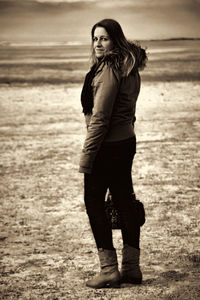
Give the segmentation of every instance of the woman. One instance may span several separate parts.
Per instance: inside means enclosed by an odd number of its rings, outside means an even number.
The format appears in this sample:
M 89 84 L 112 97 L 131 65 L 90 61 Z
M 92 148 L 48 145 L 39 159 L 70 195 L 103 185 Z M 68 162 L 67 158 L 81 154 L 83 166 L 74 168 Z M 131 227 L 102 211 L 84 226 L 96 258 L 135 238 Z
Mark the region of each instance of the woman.
M 79 172 L 84 173 L 84 199 L 88 216 L 98 251 L 101 270 L 99 275 L 85 284 L 92 288 L 118 287 L 121 282 L 142 283 L 142 275 L 139 264 L 140 247 L 139 249 L 140 227 L 134 209 L 133 200 L 134 196 L 131 172 L 133 159 L 136 152 L 136 139 L 134 131 L 136 101 L 140 90 L 140 77 L 137 69 L 145 67 L 146 55 L 145 50 L 126 39 L 119 23 L 111 19 L 104 19 L 93 26 L 91 33 L 92 39 L 92 68 L 86 76 L 81 96 L 81 100 L 86 121 L 87 129 L 87 134 L 81 155 Z M 105 196 L 108 188 L 110 191 L 120 215 L 123 244 L 121 273 L 119 272 L 116 251 L 113 245 L 112 230 L 106 217 L 105 208 Z

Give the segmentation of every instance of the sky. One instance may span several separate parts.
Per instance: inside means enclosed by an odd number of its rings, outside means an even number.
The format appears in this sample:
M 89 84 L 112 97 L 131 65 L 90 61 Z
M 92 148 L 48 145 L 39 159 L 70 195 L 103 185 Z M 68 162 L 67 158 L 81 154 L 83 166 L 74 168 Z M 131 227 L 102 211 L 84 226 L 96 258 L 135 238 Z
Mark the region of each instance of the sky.
M 120 23 L 127 38 L 134 40 L 156 39 L 177 38 L 200 38 L 200 0 L 87 0 L 83 1 L 73 0 L 0 0 L 0 41 L 17 42 L 74 42 L 72 43 L 80 42 L 86 44 L 90 43 L 90 32 L 93 25 L 97 22 L 104 18 L 112 18 L 116 20 Z

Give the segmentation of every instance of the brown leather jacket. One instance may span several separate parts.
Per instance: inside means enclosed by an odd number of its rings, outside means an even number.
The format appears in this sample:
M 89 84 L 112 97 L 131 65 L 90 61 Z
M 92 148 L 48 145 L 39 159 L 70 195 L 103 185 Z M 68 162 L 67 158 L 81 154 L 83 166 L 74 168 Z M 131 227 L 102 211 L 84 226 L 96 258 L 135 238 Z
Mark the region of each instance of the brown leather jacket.
M 107 63 L 103 62 L 98 69 L 93 80 L 94 107 L 91 115 L 86 115 L 87 133 L 81 156 L 79 172 L 84 173 L 91 173 L 93 164 L 93 162 L 100 147 L 103 142 L 110 142 L 123 140 L 135 135 L 134 130 L 135 113 L 136 103 L 140 89 L 140 76 L 138 71 L 131 73 L 126 77 L 122 77 L 117 70 Z

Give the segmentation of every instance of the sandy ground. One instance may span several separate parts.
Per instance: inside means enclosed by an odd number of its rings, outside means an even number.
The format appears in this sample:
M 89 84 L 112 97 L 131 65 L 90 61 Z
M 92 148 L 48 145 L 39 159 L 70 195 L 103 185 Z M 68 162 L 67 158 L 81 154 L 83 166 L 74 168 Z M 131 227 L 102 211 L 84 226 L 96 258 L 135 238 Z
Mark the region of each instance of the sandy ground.
M 137 122 L 136 129 L 138 145 L 133 168 L 133 177 L 135 192 L 146 208 L 147 220 L 142 230 L 141 239 L 141 263 L 144 279 L 142 286 L 122 285 L 121 289 L 107 289 L 95 290 L 85 287 L 85 281 L 99 270 L 95 246 L 83 204 L 83 175 L 78 172 L 78 161 L 85 134 L 85 128 L 79 100 L 81 87 L 77 85 L 69 86 L 42 86 L 38 87 L 20 86 L 0 86 L 0 132 L 1 136 L 0 161 L 1 198 L 0 203 L 0 252 L 1 258 L 0 299 L 91 299 L 135 299 L 139 300 L 160 299 L 199 300 L 199 264 L 200 260 L 199 241 L 199 204 L 200 184 L 199 180 L 200 170 L 200 95 L 199 82 L 180 82 L 152 83 L 144 82 L 137 105 Z M 115 230 L 113 234 L 120 265 L 122 244 L 120 231 Z

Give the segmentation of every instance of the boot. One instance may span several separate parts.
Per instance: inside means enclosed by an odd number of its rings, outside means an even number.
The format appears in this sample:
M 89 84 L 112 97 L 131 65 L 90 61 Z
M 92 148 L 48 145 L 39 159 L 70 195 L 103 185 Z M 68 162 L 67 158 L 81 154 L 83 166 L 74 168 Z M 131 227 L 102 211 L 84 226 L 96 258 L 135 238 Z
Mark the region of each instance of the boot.
M 118 270 L 117 256 L 115 250 L 99 249 L 98 252 L 101 270 L 99 275 L 96 277 L 86 282 L 86 286 L 98 289 L 99 288 L 103 288 L 107 287 L 114 288 L 120 287 L 120 274 Z
M 125 283 L 140 284 L 142 283 L 142 272 L 141 272 L 139 264 L 140 250 L 130 246 L 126 244 L 123 249 L 122 252 L 122 259 L 121 278 L 121 283 Z

